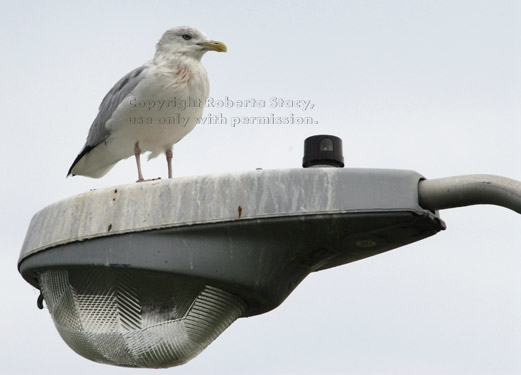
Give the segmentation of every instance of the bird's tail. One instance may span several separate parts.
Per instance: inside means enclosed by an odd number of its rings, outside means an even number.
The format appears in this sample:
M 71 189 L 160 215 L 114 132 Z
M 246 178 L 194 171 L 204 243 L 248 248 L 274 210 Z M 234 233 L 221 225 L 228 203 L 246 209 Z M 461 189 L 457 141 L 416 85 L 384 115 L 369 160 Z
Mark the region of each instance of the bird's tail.
M 77 157 L 71 166 L 66 177 L 71 176 L 80 175 L 93 178 L 99 178 L 103 176 L 111 170 L 117 162 L 121 160 L 121 156 L 117 156 L 107 151 L 107 147 L 92 147 L 86 146 Z

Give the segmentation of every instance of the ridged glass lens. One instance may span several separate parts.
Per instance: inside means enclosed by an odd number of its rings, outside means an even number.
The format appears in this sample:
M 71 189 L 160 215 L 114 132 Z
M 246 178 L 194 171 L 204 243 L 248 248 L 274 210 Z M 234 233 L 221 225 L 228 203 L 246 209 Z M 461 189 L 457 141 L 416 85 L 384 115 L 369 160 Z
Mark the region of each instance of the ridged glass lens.
M 93 361 L 120 366 L 156 368 L 164 368 L 183 364 L 197 355 L 243 313 L 245 306 L 242 299 L 223 290 L 206 285 L 200 281 L 159 273 L 128 269 L 91 267 L 65 270 L 51 270 L 41 273 L 39 280 L 43 295 L 56 327 L 64 341 L 77 353 Z

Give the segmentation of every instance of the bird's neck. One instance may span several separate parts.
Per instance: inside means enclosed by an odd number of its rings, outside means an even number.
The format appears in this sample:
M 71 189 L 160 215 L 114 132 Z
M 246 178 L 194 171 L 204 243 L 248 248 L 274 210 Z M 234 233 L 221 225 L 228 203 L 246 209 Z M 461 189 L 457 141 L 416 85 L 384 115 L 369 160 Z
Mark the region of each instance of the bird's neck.
M 174 68 L 185 65 L 191 65 L 195 63 L 200 63 L 203 53 L 195 55 L 194 53 L 189 55 L 184 53 L 166 54 L 160 53 L 156 53 L 153 60 L 153 63 L 158 66 L 169 67 Z

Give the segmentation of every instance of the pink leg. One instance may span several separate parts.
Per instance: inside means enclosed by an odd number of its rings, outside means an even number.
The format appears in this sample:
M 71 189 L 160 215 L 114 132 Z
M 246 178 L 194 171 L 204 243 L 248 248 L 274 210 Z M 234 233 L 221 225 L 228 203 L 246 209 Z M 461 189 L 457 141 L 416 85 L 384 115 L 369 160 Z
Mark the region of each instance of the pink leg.
M 136 142 L 134 146 L 134 153 L 136 160 L 138 172 L 138 180 L 135 182 L 143 182 L 144 180 L 142 173 L 141 168 L 140 158 L 141 150 L 139 147 L 139 142 Z
M 165 153 L 167 161 L 168 169 L 168 178 L 172 179 L 172 160 L 173 154 L 172 150 L 167 150 Z

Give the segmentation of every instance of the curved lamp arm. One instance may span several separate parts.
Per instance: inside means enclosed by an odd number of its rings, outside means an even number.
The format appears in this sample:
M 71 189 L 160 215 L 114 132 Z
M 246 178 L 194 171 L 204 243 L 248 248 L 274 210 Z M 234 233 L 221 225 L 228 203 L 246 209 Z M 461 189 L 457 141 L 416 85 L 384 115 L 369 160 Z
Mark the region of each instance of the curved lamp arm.
M 450 208 L 460 207 L 479 204 L 489 204 L 501 206 L 512 210 L 521 214 L 521 182 L 504 177 L 491 175 L 469 175 L 427 180 L 422 180 L 419 184 L 419 203 L 422 207 L 433 211 Z

